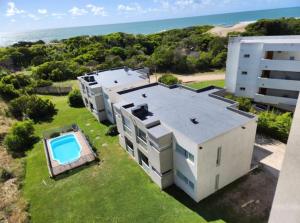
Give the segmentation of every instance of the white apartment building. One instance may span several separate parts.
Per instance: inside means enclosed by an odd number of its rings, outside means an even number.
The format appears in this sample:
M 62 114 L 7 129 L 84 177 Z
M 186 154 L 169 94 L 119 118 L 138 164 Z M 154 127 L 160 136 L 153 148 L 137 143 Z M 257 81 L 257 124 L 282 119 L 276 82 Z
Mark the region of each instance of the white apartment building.
M 112 105 L 116 102 L 115 99 L 115 95 L 117 91 L 128 89 L 138 86 L 144 85 L 149 83 L 149 71 L 147 68 L 141 69 L 135 69 L 135 70 L 124 67 L 125 68 L 120 68 L 102 71 L 98 71 L 81 76 L 76 79 L 78 79 L 81 93 L 85 105 L 92 113 L 96 117 L 98 121 L 105 121 L 107 120 L 112 123 L 115 123 Z
M 179 85 L 169 87 L 158 83 L 156 83 L 118 92 L 118 102 L 114 104 L 114 112 L 119 133 L 119 143 L 145 171 L 156 184 L 162 189 L 175 184 L 197 202 L 201 200 L 244 175 L 250 170 L 250 166 L 257 125 L 255 116 L 238 110 L 236 102 L 224 98 L 219 95 L 225 91 L 214 87 L 210 87 L 199 90 L 195 90 Z
M 248 97 L 257 102 L 273 105 L 280 108 L 293 111 L 295 107 L 300 89 L 300 36 L 255 36 L 253 37 L 230 37 L 229 41 L 227 62 L 226 69 L 226 89 L 237 96 Z

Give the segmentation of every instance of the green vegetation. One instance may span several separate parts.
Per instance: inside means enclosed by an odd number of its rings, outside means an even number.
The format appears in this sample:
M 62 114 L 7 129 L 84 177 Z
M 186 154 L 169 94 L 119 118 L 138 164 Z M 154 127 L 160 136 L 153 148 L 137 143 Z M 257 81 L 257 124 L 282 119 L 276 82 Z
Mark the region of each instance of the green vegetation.
M 158 82 L 160 82 L 167 85 L 172 85 L 176 84 L 181 83 L 179 79 L 173 75 L 169 74 L 166 74 L 162 75 L 160 78 L 159 76 Z
M 44 120 L 51 118 L 56 112 L 56 110 L 54 104 L 49 100 L 33 95 L 24 95 L 12 100 L 9 105 L 9 110 L 10 112 L 15 118 L 20 119 L 27 117 L 35 121 Z
M 258 125 L 258 131 L 264 134 L 268 135 L 272 137 L 280 140 L 284 142 L 287 142 L 291 126 L 292 121 L 292 117 L 291 113 L 288 112 L 280 114 L 277 114 L 273 111 L 270 112 L 266 111 L 267 112 L 262 112 L 259 114 Z
M 247 112 L 254 112 L 254 110 L 252 108 L 252 102 L 250 98 L 238 97 L 235 96 L 231 94 L 228 94 L 224 96 L 227 98 L 233 100 L 239 103 L 238 108 L 240 110 Z
M 212 85 L 214 86 L 223 88 L 225 85 L 225 80 L 213 80 L 211 81 L 206 81 L 196 82 L 185 84 L 188 86 L 195 89 L 199 89 L 207 87 Z
M 75 89 L 71 91 L 68 95 L 68 102 L 71 107 L 84 107 L 84 105 L 80 91 L 81 90 Z
M 2 183 L 13 177 L 12 173 L 11 173 L 6 169 L 0 166 L 0 183 Z
M 23 155 L 26 150 L 32 146 L 35 141 L 34 133 L 33 122 L 29 120 L 29 121 L 18 122 L 14 124 L 8 134 L 5 136 L 4 143 L 9 151 L 14 155 L 18 154 Z
M 109 222 L 113 221 L 120 222 L 179 222 L 202 223 L 207 222 L 197 214 L 160 189 L 158 187 L 130 157 L 119 145 L 118 141 L 118 137 L 110 137 L 105 135 L 108 129 L 108 127 L 98 122 L 89 111 L 84 108 L 72 108 L 67 105 L 67 97 L 63 96 L 43 96 L 51 100 L 57 108 L 58 112 L 51 122 L 47 122 L 35 124 L 35 130 L 37 135 L 41 135 L 44 130 L 58 127 L 68 123 L 77 123 L 79 126 L 89 138 L 99 154 L 100 161 L 100 165 L 93 165 L 75 170 L 71 173 L 63 176 L 58 180 L 53 180 L 49 178 L 46 159 L 43 149 L 43 144 L 40 140 L 32 150 L 27 153 L 26 176 L 24 186 L 24 195 L 30 202 L 30 211 L 32 222 Z

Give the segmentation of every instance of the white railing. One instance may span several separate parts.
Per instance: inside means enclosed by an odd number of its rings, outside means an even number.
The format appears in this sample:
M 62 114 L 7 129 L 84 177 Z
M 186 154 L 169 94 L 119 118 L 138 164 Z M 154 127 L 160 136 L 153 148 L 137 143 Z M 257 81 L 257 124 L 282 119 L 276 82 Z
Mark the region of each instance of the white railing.
M 142 160 L 141 163 L 142 161 L 142 166 L 145 171 L 148 172 L 149 172 L 150 169 L 148 165 Z
M 124 128 L 125 132 L 126 132 L 130 135 L 132 135 L 132 131 L 128 126 L 124 124 Z
M 142 138 L 138 137 L 137 138 L 138 144 L 140 144 L 143 148 L 147 150 L 147 142 L 145 142 Z

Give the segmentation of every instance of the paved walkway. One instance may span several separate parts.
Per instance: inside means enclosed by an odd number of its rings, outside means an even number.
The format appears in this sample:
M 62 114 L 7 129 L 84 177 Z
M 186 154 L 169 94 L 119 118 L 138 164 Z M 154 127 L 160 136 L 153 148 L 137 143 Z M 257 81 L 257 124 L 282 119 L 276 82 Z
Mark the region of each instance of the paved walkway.
M 282 164 L 285 153 L 286 148 L 286 144 L 283 143 L 277 140 L 265 137 L 261 135 L 257 135 L 255 140 L 254 157 L 255 161 L 260 163 L 266 166 L 267 167 L 269 167 L 279 173 L 281 169 Z

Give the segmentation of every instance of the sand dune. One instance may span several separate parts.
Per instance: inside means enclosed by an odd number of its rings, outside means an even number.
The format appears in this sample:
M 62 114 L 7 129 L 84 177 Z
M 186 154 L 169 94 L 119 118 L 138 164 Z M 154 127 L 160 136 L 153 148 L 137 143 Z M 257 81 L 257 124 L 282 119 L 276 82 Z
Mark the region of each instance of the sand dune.
M 246 26 L 250 24 L 256 22 L 254 21 L 250 21 L 246 22 L 241 22 L 229 27 L 216 26 L 207 32 L 213 33 L 212 34 L 224 37 L 230 32 L 241 32 L 245 31 Z

